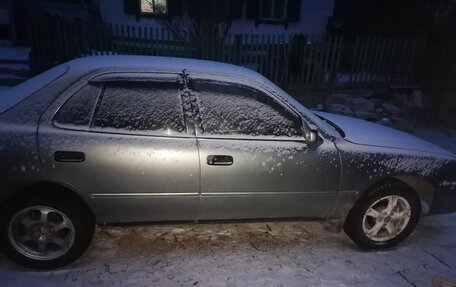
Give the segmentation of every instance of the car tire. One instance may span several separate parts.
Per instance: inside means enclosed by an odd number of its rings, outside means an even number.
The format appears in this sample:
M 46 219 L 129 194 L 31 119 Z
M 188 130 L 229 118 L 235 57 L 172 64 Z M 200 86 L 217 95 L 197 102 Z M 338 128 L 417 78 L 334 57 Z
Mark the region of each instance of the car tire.
M 65 196 L 60 192 L 38 193 L 31 192 L 7 202 L 0 211 L 0 245 L 4 254 L 17 264 L 34 269 L 52 269 L 68 265 L 80 257 L 88 247 L 92 239 L 95 227 L 94 219 L 87 207 L 80 201 L 72 197 Z
M 421 206 L 419 198 L 415 192 L 408 186 L 398 181 L 392 181 L 380 184 L 371 189 L 364 194 L 350 211 L 346 219 L 344 226 L 345 233 L 359 246 L 366 249 L 387 249 L 401 242 L 407 238 L 417 225 L 421 212 Z

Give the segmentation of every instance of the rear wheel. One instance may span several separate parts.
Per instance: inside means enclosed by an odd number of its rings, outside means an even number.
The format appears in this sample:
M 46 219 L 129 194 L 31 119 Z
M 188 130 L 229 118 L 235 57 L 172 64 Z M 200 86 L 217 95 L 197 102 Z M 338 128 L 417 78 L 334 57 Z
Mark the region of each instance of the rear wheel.
M 418 222 L 421 211 L 420 202 L 418 196 L 407 186 L 399 182 L 390 182 L 378 186 L 369 191 L 360 199 L 349 213 L 346 220 L 344 227 L 345 232 L 355 243 L 364 248 L 373 249 L 380 249 L 389 248 L 401 242 L 410 235 Z
M 95 225 L 93 220 L 86 208 L 74 201 L 56 194 L 51 193 L 44 195 L 34 195 L 20 198 L 6 203 L 1 213 L 0 232 L 0 242 L 4 252 L 10 259 L 21 265 L 36 269 L 47 269 L 65 266 L 80 257 L 91 242 Z

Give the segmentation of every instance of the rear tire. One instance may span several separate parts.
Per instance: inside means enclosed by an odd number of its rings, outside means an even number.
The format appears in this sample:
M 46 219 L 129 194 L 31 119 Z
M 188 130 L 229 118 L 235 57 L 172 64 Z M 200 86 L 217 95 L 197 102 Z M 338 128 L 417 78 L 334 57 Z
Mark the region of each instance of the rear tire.
M 95 225 L 92 215 L 85 206 L 78 201 L 59 192 L 38 193 L 31 192 L 7 202 L 0 211 L 0 244 L 5 255 L 18 264 L 33 269 L 51 269 L 60 267 L 70 264 L 81 256 L 89 245 L 93 236 Z
M 358 245 L 363 248 L 370 249 L 385 249 L 390 248 L 406 239 L 411 233 L 418 223 L 421 211 L 420 201 L 416 193 L 408 186 L 400 182 L 393 181 L 378 185 L 364 194 L 350 211 L 344 225 L 344 230 L 349 237 Z

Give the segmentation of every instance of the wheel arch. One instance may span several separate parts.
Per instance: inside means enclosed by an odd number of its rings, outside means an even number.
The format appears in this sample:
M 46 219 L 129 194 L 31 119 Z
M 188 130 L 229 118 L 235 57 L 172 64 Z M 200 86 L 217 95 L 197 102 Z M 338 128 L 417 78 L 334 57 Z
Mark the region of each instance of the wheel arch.
M 75 188 L 64 184 L 47 181 L 40 181 L 38 182 L 30 183 L 19 187 L 8 190 L 4 194 L 0 199 L 0 208 L 4 205 L 13 200 L 20 197 L 28 196 L 32 194 L 58 194 L 61 196 L 63 195 L 78 204 L 87 211 L 87 213 L 95 223 L 97 220 L 95 209 L 91 202 L 78 190 Z
M 434 189 L 432 185 L 424 178 L 418 176 L 406 175 L 398 175 L 394 176 L 383 178 L 377 181 L 370 185 L 357 195 L 355 199 L 355 204 L 361 198 L 370 190 L 380 185 L 396 181 L 406 185 L 413 192 L 417 195 L 421 203 L 422 213 L 428 213 L 434 197 Z
M 392 178 L 398 180 L 407 185 L 417 194 L 421 202 L 422 208 L 422 213 L 427 214 L 429 211 L 431 206 L 434 199 L 434 187 L 424 178 L 416 176 L 405 175 L 403 176 L 396 176 Z

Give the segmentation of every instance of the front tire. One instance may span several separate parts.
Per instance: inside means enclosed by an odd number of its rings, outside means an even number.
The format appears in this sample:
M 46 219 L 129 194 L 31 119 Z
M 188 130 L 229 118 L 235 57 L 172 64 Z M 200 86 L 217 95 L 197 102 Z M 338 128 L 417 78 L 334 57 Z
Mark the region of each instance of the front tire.
M 373 188 L 363 195 L 348 214 L 344 227 L 346 234 L 358 245 L 363 248 L 370 249 L 385 249 L 390 248 L 406 239 L 417 225 L 421 211 L 421 207 L 419 198 L 410 187 L 400 182 L 387 182 L 379 185 Z
M 95 226 L 94 221 L 86 208 L 77 202 L 58 193 L 40 194 L 30 193 L 13 200 L 4 205 L 0 213 L 1 218 L 0 227 L 0 243 L 6 256 L 15 262 L 23 266 L 35 269 L 51 269 L 61 267 L 69 264 L 81 256 L 90 244 Z

